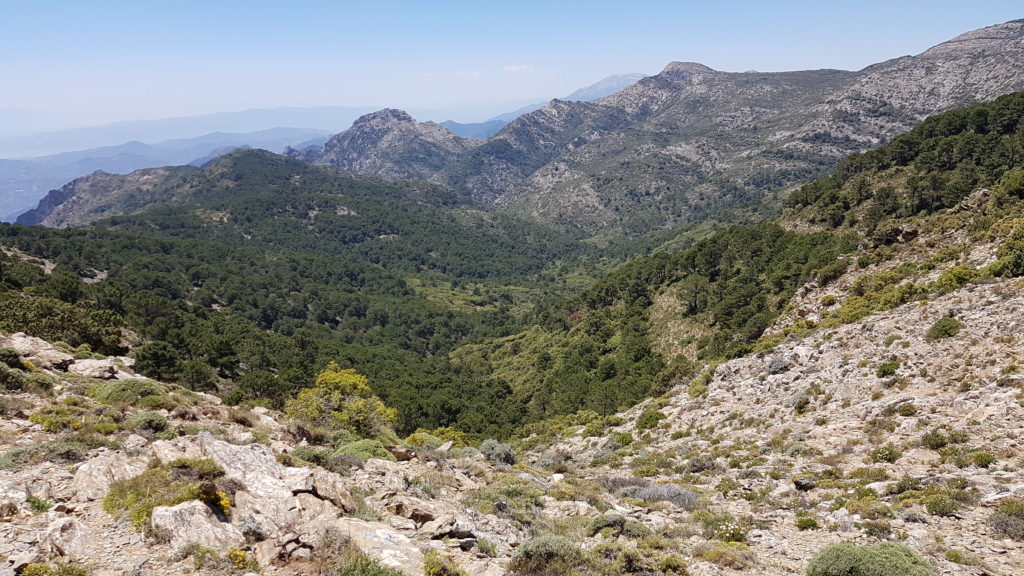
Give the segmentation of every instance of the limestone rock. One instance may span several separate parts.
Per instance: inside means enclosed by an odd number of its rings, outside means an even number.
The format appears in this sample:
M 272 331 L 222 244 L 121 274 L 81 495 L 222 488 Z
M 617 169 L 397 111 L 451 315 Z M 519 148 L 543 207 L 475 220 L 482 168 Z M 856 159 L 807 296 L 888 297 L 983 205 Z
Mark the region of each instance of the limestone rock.
M 75 361 L 73 356 L 56 348 L 44 340 L 19 332 L 8 337 L 0 336 L 0 347 L 7 347 L 16 350 L 21 356 L 26 358 L 40 368 L 64 370 Z
M 74 374 L 86 377 L 106 380 L 115 379 L 120 371 L 112 359 L 108 358 L 103 360 L 93 359 L 84 359 L 76 360 L 66 368 L 68 372 Z
M 68 557 L 75 557 L 82 553 L 88 547 L 90 537 L 78 521 L 69 517 L 57 519 L 48 526 L 41 541 L 41 548 L 52 555 Z
M 82 464 L 75 474 L 72 485 L 78 501 L 88 501 L 101 499 L 105 497 L 111 485 L 116 482 L 126 480 L 136 476 L 146 470 L 147 462 L 145 458 L 130 457 L 122 453 L 112 453 L 101 455 Z
M 176 549 L 193 542 L 220 550 L 244 545 L 245 539 L 240 530 L 231 524 L 218 519 L 208 506 L 198 501 L 193 500 L 170 507 L 155 507 L 152 513 L 151 522 L 154 531 L 164 531 L 169 535 L 171 548 Z

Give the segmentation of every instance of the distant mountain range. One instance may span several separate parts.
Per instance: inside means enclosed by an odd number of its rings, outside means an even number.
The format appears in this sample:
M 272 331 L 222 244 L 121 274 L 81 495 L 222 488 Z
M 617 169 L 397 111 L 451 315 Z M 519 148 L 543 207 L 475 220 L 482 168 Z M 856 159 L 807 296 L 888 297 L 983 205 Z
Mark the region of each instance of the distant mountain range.
M 98 170 L 121 174 L 138 169 L 181 164 L 200 164 L 228 151 L 242 147 L 261 148 L 276 152 L 288 147 L 298 150 L 322 147 L 330 133 L 349 127 L 357 118 L 378 109 L 365 107 L 317 107 L 264 109 L 147 121 L 126 122 L 102 126 L 0 139 L 0 221 L 13 221 L 18 215 L 32 207 L 50 190 L 56 189 L 71 180 Z M 465 124 L 449 121 L 443 123 L 457 135 L 485 140 L 518 115 L 543 107 L 541 102 L 483 123 Z M 643 75 L 629 74 L 609 77 L 595 84 L 575 91 L 569 98 L 581 99 L 601 96 L 619 89 Z M 423 118 L 452 114 L 452 110 L 417 109 L 412 111 Z M 275 126 L 291 126 L 300 128 L 269 128 Z
M 11 222 L 16 216 L 32 207 L 49 191 L 57 188 L 71 180 L 98 170 L 115 173 L 126 173 L 143 168 L 172 165 L 202 164 L 228 151 L 239 148 L 261 148 L 279 152 L 289 145 L 300 147 L 323 144 L 329 134 L 322 130 L 286 128 L 277 128 L 251 133 L 213 133 L 191 138 L 172 140 L 151 144 L 134 141 L 119 145 L 58 154 L 23 160 L 0 160 L 0 218 Z
M 520 116 L 488 139 L 451 158 L 450 135 L 425 131 L 407 145 L 381 134 L 372 140 L 335 136 L 312 162 L 333 164 L 335 158 L 358 158 L 371 174 L 401 173 L 403 164 L 414 163 L 421 177 L 448 186 L 484 205 L 498 207 L 538 219 L 605 235 L 634 236 L 711 221 L 750 221 L 775 211 L 778 193 L 830 170 L 844 156 L 876 146 L 904 132 L 929 115 L 1024 89 L 1024 21 L 1013 21 L 960 35 L 919 55 L 897 58 L 856 71 L 824 70 L 773 73 L 717 71 L 696 63 L 672 62 L 658 75 L 643 79 L 610 96 L 590 102 L 554 101 L 537 111 Z M 429 134 L 438 134 L 435 149 L 444 150 L 444 159 L 423 156 L 432 146 Z M 435 172 L 423 174 L 423 166 L 444 166 Z M 410 133 L 415 130 L 403 124 L 400 129 Z M 354 164 L 337 164 L 359 170 Z
M 433 122 L 417 123 L 410 114 L 390 109 L 365 115 L 320 148 L 289 149 L 286 154 L 308 162 L 392 179 L 415 178 L 446 186 L 480 206 L 514 213 L 548 224 L 564 226 L 605 241 L 621 238 L 649 238 L 699 226 L 756 221 L 779 211 L 780 197 L 788 188 L 831 170 L 842 157 L 874 147 L 909 129 L 929 115 L 1024 89 L 1024 21 L 1013 21 L 964 34 L 915 56 L 907 56 L 876 64 L 859 71 L 823 70 L 770 73 L 717 71 L 696 63 L 672 62 L 658 75 L 644 78 L 611 95 L 593 101 L 553 101 L 539 110 L 520 116 L 485 141 L 462 137 Z M 60 213 L 61 205 L 49 201 L 50 212 Z M 60 215 L 39 214 L 35 217 L 60 219 Z
M 487 139 L 495 134 L 506 125 L 520 116 L 539 110 L 545 106 L 546 102 L 531 104 L 508 113 L 501 114 L 487 121 L 478 123 L 460 123 L 449 120 L 440 124 L 456 135 L 468 138 L 481 139 Z M 608 96 L 617 92 L 647 76 L 639 73 L 630 73 L 609 76 L 591 85 L 579 89 L 560 100 L 573 101 L 587 101 L 594 100 Z

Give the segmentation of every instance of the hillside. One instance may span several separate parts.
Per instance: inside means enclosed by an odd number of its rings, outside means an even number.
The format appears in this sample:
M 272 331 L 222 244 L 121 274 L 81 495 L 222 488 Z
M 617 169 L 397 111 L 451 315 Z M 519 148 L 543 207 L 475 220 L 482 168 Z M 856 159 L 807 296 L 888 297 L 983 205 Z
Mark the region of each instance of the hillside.
M 299 146 L 312 140 L 324 141 L 329 133 L 320 130 L 285 128 L 276 128 L 257 132 L 239 133 L 210 133 L 195 137 L 161 141 L 149 144 L 137 141 L 128 142 L 114 146 L 98 147 L 24 159 L 0 159 L 0 205 L 5 206 L 0 217 L 11 216 L 7 221 L 14 221 L 16 217 L 33 207 L 50 191 L 58 188 L 72 180 L 100 170 L 110 173 L 123 174 L 139 169 L 203 163 L 212 155 L 219 155 L 237 148 L 257 148 L 279 151 L 290 145 Z

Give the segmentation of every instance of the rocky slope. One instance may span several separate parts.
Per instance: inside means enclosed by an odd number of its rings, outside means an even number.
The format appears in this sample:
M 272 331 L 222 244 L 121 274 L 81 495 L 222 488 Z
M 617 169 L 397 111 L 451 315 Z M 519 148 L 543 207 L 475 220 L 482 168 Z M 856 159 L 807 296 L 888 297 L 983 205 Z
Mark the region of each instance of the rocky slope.
M 393 179 L 405 178 L 428 179 L 457 157 L 475 146 L 479 142 L 457 136 L 442 126 L 432 122 L 418 123 L 404 111 L 385 109 L 358 118 L 349 129 L 332 137 L 321 150 L 314 149 L 304 153 L 286 150 L 286 155 L 296 156 L 317 165 L 329 165 L 346 170 L 377 175 Z

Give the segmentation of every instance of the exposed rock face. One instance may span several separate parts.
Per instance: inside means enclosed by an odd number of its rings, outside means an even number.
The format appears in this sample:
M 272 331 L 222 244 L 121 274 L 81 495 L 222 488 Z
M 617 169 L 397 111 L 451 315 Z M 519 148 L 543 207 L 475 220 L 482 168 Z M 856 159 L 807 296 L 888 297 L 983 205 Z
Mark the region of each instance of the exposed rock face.
M 65 517 L 57 519 L 48 527 L 42 540 L 43 548 L 56 555 L 67 557 L 74 557 L 82 553 L 88 546 L 90 537 L 78 521 L 72 518 Z
M 353 518 L 339 518 L 331 524 L 345 535 L 359 548 L 363 550 L 372 550 L 382 565 L 396 569 L 409 576 L 421 576 L 423 568 L 423 555 L 415 546 L 412 540 L 384 524 L 365 521 Z
M 373 174 L 392 179 L 407 178 L 428 179 L 456 158 L 480 142 L 457 136 L 442 126 L 432 122 L 418 123 L 402 110 L 385 109 L 357 119 L 349 129 L 331 138 L 321 150 L 294 154 L 314 164 L 327 165 L 357 172 Z

